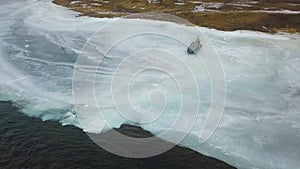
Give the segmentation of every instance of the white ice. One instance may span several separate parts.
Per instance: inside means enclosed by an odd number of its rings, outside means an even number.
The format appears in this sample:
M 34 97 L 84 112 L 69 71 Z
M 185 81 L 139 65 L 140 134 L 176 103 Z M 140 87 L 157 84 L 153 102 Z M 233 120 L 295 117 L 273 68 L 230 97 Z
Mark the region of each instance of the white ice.
M 223 65 L 226 77 L 227 97 L 224 114 L 216 131 L 210 139 L 204 144 L 198 144 L 198 138 L 199 132 L 206 118 L 206 113 L 211 97 L 209 80 L 204 68 L 198 58 L 186 54 L 185 50 L 179 42 L 157 36 L 141 36 L 134 38 L 129 42 L 121 43 L 118 49 L 111 52 L 110 58 L 105 59 L 99 74 L 96 79 L 99 89 L 106 89 L 100 85 L 105 85 L 109 82 L 102 80 L 112 74 L 117 61 L 133 51 L 151 47 L 163 46 L 167 50 L 182 59 L 195 73 L 199 89 L 201 105 L 199 115 L 193 128 L 188 136 L 181 144 L 197 151 L 223 160 L 239 168 L 298 168 L 300 156 L 300 111 L 300 35 L 280 34 L 273 35 L 250 31 L 225 32 L 199 27 L 190 27 L 167 22 L 132 19 L 123 21 L 122 27 L 111 30 L 111 34 L 121 33 L 129 29 L 151 29 L 158 31 L 165 29 L 178 30 L 177 34 L 190 36 L 190 30 L 197 29 L 207 36 L 217 52 Z M 72 95 L 72 82 L 73 70 L 77 57 L 85 43 L 92 34 L 117 19 L 101 19 L 85 17 L 76 17 L 77 13 L 53 4 L 49 1 L 27 0 L 19 1 L 0 2 L 0 99 L 12 101 L 21 108 L 24 113 L 34 117 L 39 117 L 44 120 L 55 119 L 65 125 L 70 124 L 81 127 L 76 119 Z M 165 90 L 170 102 L 166 105 L 166 113 L 153 123 L 143 125 L 144 128 L 156 134 L 168 128 L 170 124 L 178 117 L 176 111 L 180 102 L 178 91 L 174 82 L 164 74 L 154 72 L 146 73 L 133 81 L 133 91 L 131 96 L 136 109 L 144 110 L 149 107 L 148 98 L 149 91 L 156 89 Z M 117 127 L 127 121 L 117 113 L 111 102 L 104 99 L 109 93 L 108 89 L 96 91 L 99 103 L 104 108 L 110 125 Z M 87 116 L 89 126 L 83 128 L 87 131 L 97 132 L 95 126 L 97 121 L 92 121 Z M 108 44 L 107 38 L 99 42 L 104 46 Z M 143 63 L 143 58 L 131 64 Z M 88 105 L 81 106 L 94 109 Z M 90 73 L 94 73 L 92 67 Z

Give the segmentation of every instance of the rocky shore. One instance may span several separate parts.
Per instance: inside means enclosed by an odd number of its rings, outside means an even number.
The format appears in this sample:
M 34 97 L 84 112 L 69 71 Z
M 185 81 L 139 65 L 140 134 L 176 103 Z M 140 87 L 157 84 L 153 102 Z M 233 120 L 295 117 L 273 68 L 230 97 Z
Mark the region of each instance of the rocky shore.
M 240 30 L 253 30 L 274 33 L 279 31 L 291 33 L 300 32 L 300 1 L 296 0 L 216 0 L 204 0 L 200 1 L 196 0 L 145 0 L 76 0 L 53 0 L 54 3 L 82 13 L 81 15 L 96 17 L 122 17 L 130 15 L 148 12 L 157 13 L 168 13 L 185 19 L 195 25 L 229 31 Z M 168 21 L 168 18 L 163 19 Z M 152 19 L 148 17 L 145 19 Z

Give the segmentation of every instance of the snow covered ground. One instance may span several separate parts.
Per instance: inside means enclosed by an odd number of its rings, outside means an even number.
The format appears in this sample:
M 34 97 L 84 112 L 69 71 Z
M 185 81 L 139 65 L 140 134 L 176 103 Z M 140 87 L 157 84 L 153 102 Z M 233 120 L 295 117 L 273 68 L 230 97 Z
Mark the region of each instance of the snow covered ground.
M 190 27 L 167 22 L 133 19 L 121 21 L 119 26 L 107 31 L 108 37 L 124 33 L 129 30 L 151 30 L 157 32 L 164 32 L 169 29 L 177 32 L 170 32 L 181 37 L 192 38 L 192 34 L 195 29 L 207 37 L 205 43 L 211 43 L 218 54 L 224 68 L 227 88 L 227 98 L 223 116 L 217 129 L 213 135 L 206 143 L 200 144 L 197 138 L 207 116 L 206 112 L 211 98 L 211 88 L 205 68 L 198 58 L 187 54 L 182 44 L 169 38 L 156 35 L 143 35 L 135 37 L 131 41 L 122 43 L 110 56 L 104 59 L 96 79 L 99 89 L 106 89 L 101 85 L 106 85 L 107 81 L 102 80 L 113 74 L 117 63 L 128 54 L 147 48 L 162 48 L 181 59 L 194 72 L 200 95 L 200 103 L 199 115 L 193 128 L 186 139 L 181 144 L 205 154 L 219 158 L 239 168 L 297 168 L 300 164 L 299 160 L 300 156 L 300 122 L 300 76 L 300 38 L 299 34 L 292 35 L 288 34 L 276 35 L 247 31 L 224 32 L 200 27 Z M 72 80 L 75 62 L 84 44 L 93 33 L 117 20 L 118 19 L 103 19 L 84 17 L 76 17 L 77 13 L 55 5 L 48 1 L 26 0 L 0 2 L 0 99 L 14 101 L 27 115 L 47 120 L 51 119 L 60 121 L 64 125 L 70 124 L 79 126 L 73 104 L 72 91 Z M 165 130 L 179 116 L 176 112 L 180 103 L 178 91 L 174 82 L 163 74 L 151 72 L 137 79 L 132 97 L 133 103 L 137 108 L 144 109 L 149 106 L 147 95 L 149 90 L 157 89 L 165 90 L 170 101 L 166 106 L 166 112 L 155 122 L 143 125 L 145 129 L 157 134 Z M 111 102 L 105 100 L 105 96 L 110 95 L 110 90 L 96 90 L 98 102 L 105 110 L 109 117 L 108 123 L 116 127 L 127 121 L 117 113 Z M 133 67 L 138 64 L 150 64 L 152 60 L 146 60 L 142 57 L 126 64 Z M 215 51 L 208 51 L 204 44 L 203 51 L 207 51 L 203 57 L 209 58 L 215 55 Z M 83 128 L 88 131 L 97 131 L 93 126 L 93 120 L 89 126 Z M 110 39 L 102 39 L 99 43 L 104 46 L 109 44 Z M 173 63 L 162 62 L 167 67 Z M 190 93 L 183 94 L 188 97 Z

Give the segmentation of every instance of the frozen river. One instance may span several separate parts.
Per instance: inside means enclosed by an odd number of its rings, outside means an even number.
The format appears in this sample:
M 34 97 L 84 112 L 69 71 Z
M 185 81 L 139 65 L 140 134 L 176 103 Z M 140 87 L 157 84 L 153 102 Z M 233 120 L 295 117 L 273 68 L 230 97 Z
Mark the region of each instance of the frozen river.
M 77 13 L 55 5 L 48 1 L 28 0 L 18 1 L 0 2 L 0 101 L 13 101 L 26 115 L 47 120 L 56 120 L 65 125 L 75 125 L 89 132 L 102 132 L 98 125 L 98 119 L 93 116 L 94 105 L 84 104 L 93 100 L 86 95 L 88 90 L 83 86 L 91 81 L 85 78 L 94 75 L 96 87 L 95 94 L 96 101 L 106 118 L 106 122 L 112 127 L 117 127 L 124 123 L 144 119 L 143 127 L 155 134 L 165 131 L 178 117 L 185 116 L 178 113 L 183 99 L 187 99 L 184 111 L 195 111 L 194 104 L 198 106 L 194 123 L 187 136 L 180 144 L 193 149 L 201 153 L 221 159 L 238 168 L 298 168 L 300 156 L 300 75 L 300 34 L 278 34 L 274 35 L 250 31 L 243 31 L 225 32 L 199 27 L 191 27 L 168 22 L 155 21 L 136 19 L 104 19 L 84 17 L 76 17 Z M 146 120 L 137 113 L 120 115 L 109 98 L 112 94 L 109 86 L 112 76 L 116 75 L 124 77 L 132 75 L 137 69 L 155 63 L 162 68 L 169 68 L 178 79 L 170 78 L 166 73 L 155 70 L 143 72 L 132 81 L 130 100 L 135 110 L 144 111 L 150 107 L 148 95 L 154 91 L 159 91 L 165 94 L 166 100 L 162 114 L 150 115 Z M 226 96 L 224 111 L 218 122 L 218 126 L 206 143 L 199 143 L 199 136 L 209 115 L 208 110 L 222 107 L 222 100 L 211 106 L 210 102 L 214 96 L 222 93 L 222 89 Z M 119 39 L 113 39 L 135 32 L 144 32 L 121 42 L 114 48 L 104 55 L 100 52 L 102 62 L 98 65 L 87 64 L 96 58 L 85 58 L 91 51 L 93 46 L 103 52 L 107 52 L 110 46 Z M 199 55 L 203 60 L 196 56 L 187 55 L 184 44 L 193 38 L 195 31 L 199 32 L 205 39 L 203 48 Z M 87 111 L 84 118 L 84 112 L 80 114 L 80 123 L 76 117 L 78 113 L 73 101 L 74 68 L 84 75 L 75 79 L 76 84 L 80 84 L 83 103 L 78 106 Z M 224 80 L 224 85 L 216 86 L 222 88 L 214 95 L 212 91 L 213 87 L 210 83 L 213 78 Z M 177 81 L 189 82 L 190 76 L 197 86 L 188 86 L 188 90 L 179 90 Z M 137 51 L 146 51 L 146 53 L 138 53 L 124 63 L 121 72 L 116 72 L 118 65 L 127 56 L 133 54 Z M 212 58 L 217 58 L 221 65 L 215 62 L 218 67 L 207 72 L 208 63 L 213 62 Z M 117 96 L 121 97 L 122 91 L 128 88 L 118 83 Z M 187 66 L 192 75 L 187 77 L 183 69 L 177 68 L 183 65 Z M 80 64 L 76 63 L 79 54 L 84 57 Z M 179 133 L 183 131 L 174 129 L 173 133 Z M 224 76 L 218 72 L 213 71 L 224 71 Z M 171 55 L 179 59 L 169 59 Z M 154 116 L 158 118 L 151 121 Z

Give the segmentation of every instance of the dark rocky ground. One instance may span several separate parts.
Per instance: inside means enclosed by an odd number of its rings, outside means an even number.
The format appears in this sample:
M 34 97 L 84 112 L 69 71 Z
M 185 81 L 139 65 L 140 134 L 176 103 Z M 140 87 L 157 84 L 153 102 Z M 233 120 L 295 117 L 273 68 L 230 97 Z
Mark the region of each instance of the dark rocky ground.
M 73 169 L 79 168 L 84 169 L 163 169 L 224 169 L 233 167 L 219 160 L 205 156 L 187 148 L 176 146 L 169 151 L 160 155 L 148 158 L 140 159 L 133 159 L 121 157 L 110 153 L 97 146 L 82 130 L 73 126 L 61 126 L 58 122 L 52 121 L 43 122 L 39 119 L 29 117 L 19 112 L 17 108 L 13 106 L 11 102 L 0 102 L 0 169 L 19 169 L 23 168 L 34 169 L 48 169 L 52 168 L 59 169 L 64 169 L 68 168 Z M 139 127 L 128 125 L 122 125 L 117 131 L 132 137 L 148 137 L 153 135 L 149 132 Z

